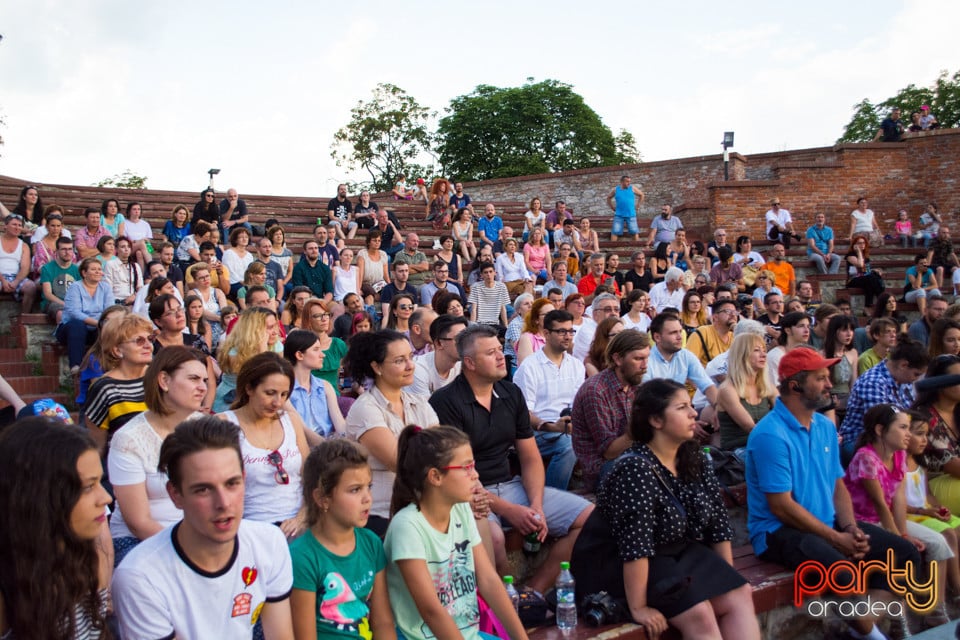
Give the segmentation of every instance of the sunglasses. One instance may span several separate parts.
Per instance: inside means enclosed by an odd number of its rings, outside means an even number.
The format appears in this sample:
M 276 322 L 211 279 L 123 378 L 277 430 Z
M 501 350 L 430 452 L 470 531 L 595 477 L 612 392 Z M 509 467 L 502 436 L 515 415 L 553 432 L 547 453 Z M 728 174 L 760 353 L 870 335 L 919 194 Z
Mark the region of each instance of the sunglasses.
M 282 456 L 278 450 L 274 450 L 267 455 L 267 461 L 271 464 L 276 467 L 277 470 L 274 475 L 275 479 L 278 484 L 286 485 L 290 483 L 290 478 L 283 466 L 283 460 Z
M 130 344 L 134 344 L 138 347 L 144 347 L 152 342 L 154 336 L 146 336 L 142 335 L 135 338 L 126 341 L 123 343 Z
M 413 310 L 415 306 L 407 304 L 406 304 L 402 304 L 397 307 L 400 310 Z

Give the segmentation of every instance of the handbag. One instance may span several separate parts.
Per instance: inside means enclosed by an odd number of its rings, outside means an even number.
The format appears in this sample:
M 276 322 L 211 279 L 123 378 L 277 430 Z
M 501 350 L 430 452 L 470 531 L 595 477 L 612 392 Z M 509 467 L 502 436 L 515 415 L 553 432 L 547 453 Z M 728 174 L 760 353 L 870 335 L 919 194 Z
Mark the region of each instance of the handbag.
M 744 282 L 747 287 L 754 287 L 756 283 L 756 279 L 761 269 L 758 267 L 751 265 L 742 265 L 742 273 Z
M 873 248 L 881 247 L 883 244 L 883 237 L 879 230 L 873 228 L 868 235 L 868 242 L 870 247 Z

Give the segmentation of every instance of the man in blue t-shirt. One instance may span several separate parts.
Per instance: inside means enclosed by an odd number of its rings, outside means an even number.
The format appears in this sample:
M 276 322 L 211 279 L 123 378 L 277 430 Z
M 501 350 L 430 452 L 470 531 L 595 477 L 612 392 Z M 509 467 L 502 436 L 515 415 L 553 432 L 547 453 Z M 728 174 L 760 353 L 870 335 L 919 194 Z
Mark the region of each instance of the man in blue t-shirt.
M 806 230 L 807 248 L 807 255 L 814 263 L 819 273 L 824 274 L 829 273 L 834 274 L 838 273 L 842 262 L 841 257 L 833 252 L 834 246 L 834 233 L 831 227 L 825 225 L 826 218 L 824 213 L 818 213 L 815 217 L 815 224 Z
M 749 435 L 746 453 L 746 477 L 748 492 L 748 526 L 754 551 L 760 559 L 795 569 L 805 561 L 817 561 L 825 568 L 842 561 L 869 561 L 886 562 L 888 550 L 893 550 L 896 567 L 902 569 L 906 561 L 919 568 L 920 553 L 911 542 L 876 525 L 856 521 L 852 501 L 844 483 L 836 428 L 832 422 L 817 411 L 831 405 L 830 369 L 840 358 L 826 359 L 813 349 L 798 346 L 783 356 L 778 366 L 779 396 L 772 411 L 759 421 Z M 864 616 L 847 620 L 860 638 L 885 638 L 875 627 L 873 618 Z M 875 571 L 868 576 L 869 593 L 877 590 L 890 591 L 886 571 Z M 851 577 L 846 569 L 837 569 L 837 584 L 850 584 Z M 890 594 L 884 593 L 872 598 L 888 600 Z
M 502 218 L 496 215 L 496 207 L 491 203 L 485 204 L 485 215 L 478 220 L 478 230 L 481 246 L 486 244 L 495 245 L 500 238 L 500 233 L 504 226 Z

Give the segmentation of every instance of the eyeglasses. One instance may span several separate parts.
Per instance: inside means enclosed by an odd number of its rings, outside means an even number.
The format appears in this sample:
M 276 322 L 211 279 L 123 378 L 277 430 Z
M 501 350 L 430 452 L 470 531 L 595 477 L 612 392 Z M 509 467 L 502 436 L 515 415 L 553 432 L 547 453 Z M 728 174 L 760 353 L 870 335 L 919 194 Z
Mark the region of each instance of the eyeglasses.
M 283 458 L 278 450 L 274 450 L 267 455 L 267 461 L 271 464 L 276 467 L 277 470 L 274 475 L 275 479 L 278 484 L 286 485 L 290 483 L 290 478 L 283 466 Z
M 330 318 L 332 314 L 325 312 L 323 313 L 317 313 L 311 314 L 311 318 L 314 319 L 320 320 L 324 319 L 328 319 Z
M 208 198 L 213 198 L 214 196 L 215 195 L 211 193 L 207 193 L 205 197 Z
M 184 313 L 183 306 L 178 308 L 169 310 L 162 315 L 162 317 L 175 317 L 179 315 Z
M 415 306 L 408 304 L 402 304 L 397 306 L 398 311 L 399 310 L 413 310 Z
M 462 465 L 453 465 L 442 467 L 441 466 L 440 470 L 445 471 L 461 469 L 469 473 L 473 472 L 476 467 L 475 461 Z
M 555 333 L 559 335 L 564 335 L 571 336 L 576 334 L 576 330 L 572 329 L 549 329 L 548 332 Z
M 138 347 L 144 347 L 149 344 L 150 344 L 152 340 L 152 336 L 141 335 L 129 340 L 124 341 L 124 344 L 134 344 Z

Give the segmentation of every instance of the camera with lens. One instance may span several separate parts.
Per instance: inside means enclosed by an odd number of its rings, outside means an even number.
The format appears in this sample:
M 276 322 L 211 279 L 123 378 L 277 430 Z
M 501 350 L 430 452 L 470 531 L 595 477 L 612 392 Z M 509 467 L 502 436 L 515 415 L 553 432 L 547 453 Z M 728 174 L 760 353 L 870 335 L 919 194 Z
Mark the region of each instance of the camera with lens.
M 629 620 L 629 613 L 625 601 L 613 597 L 604 590 L 585 597 L 581 604 L 581 610 L 586 624 L 592 627 L 597 627 Z

